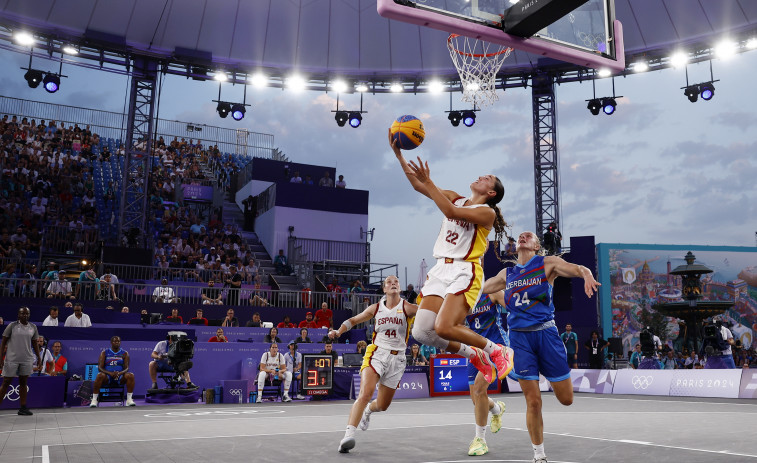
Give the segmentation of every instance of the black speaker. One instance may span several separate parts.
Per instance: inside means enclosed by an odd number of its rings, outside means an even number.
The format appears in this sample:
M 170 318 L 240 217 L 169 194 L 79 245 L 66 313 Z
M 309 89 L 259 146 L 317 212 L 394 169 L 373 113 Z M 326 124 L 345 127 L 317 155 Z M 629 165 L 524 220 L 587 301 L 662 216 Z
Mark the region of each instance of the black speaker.
M 609 347 L 609 352 L 621 357 L 624 356 L 622 343 L 622 339 L 618 337 L 608 337 Z
M 106 246 L 103 250 L 103 263 L 130 265 L 152 266 L 152 249 L 146 249 Z

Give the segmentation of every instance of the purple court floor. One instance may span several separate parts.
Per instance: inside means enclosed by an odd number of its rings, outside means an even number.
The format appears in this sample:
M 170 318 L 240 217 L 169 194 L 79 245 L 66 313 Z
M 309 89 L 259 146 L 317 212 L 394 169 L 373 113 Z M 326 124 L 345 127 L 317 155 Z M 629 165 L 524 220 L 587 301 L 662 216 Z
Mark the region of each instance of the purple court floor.
M 357 447 L 348 454 L 337 454 L 337 445 L 342 436 L 351 401 L 274 403 L 235 405 L 191 405 L 116 407 L 36 410 L 33 417 L 22 417 L 9 410 L 0 413 L 0 462 L 161 462 L 379 462 L 530 462 L 532 453 L 525 425 L 525 402 L 521 394 L 502 394 L 507 407 L 500 433 L 486 435 L 490 453 L 482 457 L 467 457 L 467 447 L 474 434 L 472 407 L 469 397 L 438 398 L 396 401 L 387 412 L 373 415 L 369 431 L 357 433 Z M 561 406 L 551 394 L 544 394 L 545 447 L 550 462 L 757 462 L 757 402 L 748 400 L 637 397 L 578 394 L 572 407 Z

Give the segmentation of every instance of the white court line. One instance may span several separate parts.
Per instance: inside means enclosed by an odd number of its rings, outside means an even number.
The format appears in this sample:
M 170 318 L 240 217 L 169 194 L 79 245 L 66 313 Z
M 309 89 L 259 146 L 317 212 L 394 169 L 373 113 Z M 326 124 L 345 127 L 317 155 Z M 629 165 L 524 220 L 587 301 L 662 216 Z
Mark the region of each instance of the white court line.
M 43 445 L 42 448 L 42 463 L 50 463 L 49 449 L 49 445 Z
M 50 446 L 59 445 L 59 446 L 92 445 L 120 443 L 154 442 L 169 441 L 177 441 L 207 439 L 239 438 L 246 437 L 264 437 L 288 435 L 304 435 L 328 433 L 340 433 L 345 431 L 341 428 L 336 430 L 326 430 L 270 433 L 247 434 L 212 436 L 180 437 L 174 438 L 141 439 L 114 441 L 102 441 L 50 444 Z M 638 445 L 661 448 L 724 455 L 753 458 L 757 459 L 757 455 L 739 453 L 722 450 L 712 450 L 678 446 L 649 443 L 644 442 L 575 435 L 576 434 L 544 432 L 543 434 L 567 437 L 579 438 L 632 445 Z M 383 427 L 371 428 L 372 431 L 385 430 L 412 429 L 434 427 L 458 426 L 471 423 L 452 423 L 450 424 L 418 425 L 411 426 Z M 527 432 L 526 429 L 518 428 L 502 427 L 506 430 Z M 498 461 L 508 461 L 506 460 L 494 460 Z
M 732 405 L 741 407 L 742 406 L 757 406 L 757 403 L 729 402 L 718 402 L 696 401 L 672 400 L 665 400 L 671 398 L 671 396 L 659 396 L 659 399 L 651 399 L 653 398 L 642 399 L 619 397 L 598 397 L 578 395 L 574 395 L 574 399 L 579 398 L 583 399 L 598 400 L 628 401 L 641 402 L 665 402 L 671 404 L 678 404 L 676 403 L 685 404 L 708 405 Z

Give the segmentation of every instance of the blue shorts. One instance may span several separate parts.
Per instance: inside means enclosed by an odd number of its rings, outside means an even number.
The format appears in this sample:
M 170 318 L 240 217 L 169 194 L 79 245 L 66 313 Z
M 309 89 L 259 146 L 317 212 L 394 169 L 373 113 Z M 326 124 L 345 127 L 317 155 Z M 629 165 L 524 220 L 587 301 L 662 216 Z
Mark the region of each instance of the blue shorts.
M 510 376 L 517 379 L 530 380 L 539 380 L 540 373 L 551 382 L 557 382 L 570 378 L 570 367 L 568 366 L 565 346 L 559 336 L 558 329 L 554 326 L 543 330 L 526 332 L 510 330 L 509 334 L 511 347 L 514 351 L 514 367 Z

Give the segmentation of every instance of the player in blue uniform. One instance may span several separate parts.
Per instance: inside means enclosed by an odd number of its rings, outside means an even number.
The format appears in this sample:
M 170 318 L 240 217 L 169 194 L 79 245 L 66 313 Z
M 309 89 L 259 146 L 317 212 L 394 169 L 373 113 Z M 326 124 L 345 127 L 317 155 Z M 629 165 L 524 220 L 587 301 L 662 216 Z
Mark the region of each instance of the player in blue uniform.
M 128 407 L 136 405 L 132 398 L 135 382 L 133 373 L 129 372 L 129 356 L 127 351 L 121 349 L 121 340 L 119 336 L 113 336 L 111 339 L 111 347 L 101 352 L 98 363 L 98 368 L 99 372 L 95 379 L 93 389 L 93 397 L 90 407 L 97 407 L 100 388 L 104 386 L 106 387 L 126 384 L 127 394 L 127 399 L 125 403 Z
M 499 274 L 485 282 L 482 292 L 490 294 L 504 289 L 510 343 L 515 352 L 512 376 L 518 379 L 527 403 L 527 425 L 534 452 L 534 462 L 547 463 L 543 442 L 543 422 L 541 412 L 542 401 L 539 386 L 539 373 L 543 374 L 551 383 L 555 395 L 562 405 L 571 405 L 573 400 L 573 391 L 565 346 L 561 340 L 555 324 L 552 296 L 553 282 L 557 276 L 583 278 L 586 296 L 592 297 L 599 285 L 588 268 L 569 263 L 557 256 L 542 256 L 537 253 L 542 249 L 538 238 L 533 232 L 522 232 L 517 241 L 517 266 L 502 270 Z
M 490 424 L 490 428 L 493 433 L 497 433 L 501 428 L 501 420 L 505 410 L 505 402 L 490 399 L 487 392 L 489 384 L 482 373 L 473 365 L 469 362 L 467 367 L 470 395 L 474 405 L 474 412 L 476 424 L 476 435 L 469 447 L 468 456 L 478 456 L 488 453 L 488 447 L 485 438 L 488 413 L 492 413 Z M 506 346 L 510 345 L 506 329 L 503 325 L 503 316 L 506 316 L 504 294 L 501 290 L 491 294 L 482 294 L 475 306 L 466 317 L 465 324 L 473 331 L 496 344 Z

